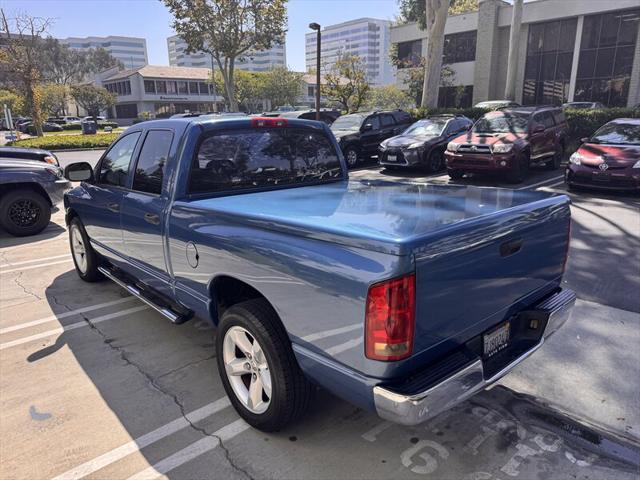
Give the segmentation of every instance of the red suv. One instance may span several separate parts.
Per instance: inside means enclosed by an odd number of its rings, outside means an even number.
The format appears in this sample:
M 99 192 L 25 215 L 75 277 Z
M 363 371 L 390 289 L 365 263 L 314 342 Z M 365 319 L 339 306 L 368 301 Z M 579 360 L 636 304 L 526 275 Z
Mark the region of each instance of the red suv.
M 531 165 L 543 164 L 550 169 L 559 169 L 564 153 L 568 127 L 565 117 L 561 107 L 540 106 L 538 107 L 523 107 L 504 109 L 487 113 L 476 122 L 470 131 L 456 138 L 449 143 L 445 154 L 448 174 L 453 179 L 459 179 L 466 173 L 496 172 L 505 174 L 508 181 L 515 183 L 522 182 L 527 176 Z

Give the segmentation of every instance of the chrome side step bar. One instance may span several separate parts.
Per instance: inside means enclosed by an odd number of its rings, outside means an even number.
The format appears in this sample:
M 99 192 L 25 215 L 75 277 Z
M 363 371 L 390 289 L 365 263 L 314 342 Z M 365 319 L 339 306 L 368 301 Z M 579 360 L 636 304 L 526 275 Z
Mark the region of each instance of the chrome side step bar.
M 144 292 L 137 287 L 128 283 L 114 274 L 114 272 L 105 267 L 101 266 L 97 268 L 102 274 L 126 290 L 131 294 L 157 311 L 174 324 L 180 324 L 185 322 L 191 318 L 191 314 L 179 314 L 168 307 L 160 305 L 145 296 Z

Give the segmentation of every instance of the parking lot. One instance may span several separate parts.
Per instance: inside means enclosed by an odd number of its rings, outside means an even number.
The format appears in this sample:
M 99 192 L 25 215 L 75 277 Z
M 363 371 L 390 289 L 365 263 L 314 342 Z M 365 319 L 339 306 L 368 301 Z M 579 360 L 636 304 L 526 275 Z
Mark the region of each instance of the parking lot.
M 36 237 L 13 238 L 0 231 L 0 429 L 0 479 L 82 478 L 121 479 L 287 478 L 436 478 L 477 480 L 553 478 L 634 479 L 640 474 L 640 220 L 640 197 L 583 191 L 571 194 L 573 221 L 571 249 L 565 281 L 580 297 L 570 321 L 535 354 L 493 388 L 418 427 L 394 425 L 318 390 L 306 417 L 286 431 L 270 435 L 251 429 L 237 416 L 227 400 L 216 370 L 214 330 L 206 319 L 196 319 L 177 327 L 110 282 L 87 284 L 74 273 L 62 211 L 53 215 L 51 225 Z M 427 176 L 419 172 L 391 173 L 374 168 L 352 171 L 351 178 L 364 181 L 384 179 L 407 182 L 451 183 L 446 174 Z M 532 170 L 531 178 L 517 187 L 565 194 L 561 171 Z M 96 161 L 101 151 L 60 153 L 62 165 L 81 160 Z M 470 178 L 454 183 L 510 187 L 493 178 Z

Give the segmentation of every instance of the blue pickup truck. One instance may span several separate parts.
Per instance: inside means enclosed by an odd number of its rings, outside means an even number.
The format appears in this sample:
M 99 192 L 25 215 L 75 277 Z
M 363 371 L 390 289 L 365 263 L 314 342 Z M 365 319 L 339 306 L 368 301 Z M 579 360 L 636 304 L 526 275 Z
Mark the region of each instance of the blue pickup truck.
M 84 280 L 112 279 L 178 325 L 194 316 L 208 319 L 217 327 L 216 348 L 219 371 L 224 388 L 238 413 L 252 426 L 269 432 L 280 429 L 304 413 L 314 384 L 396 423 L 419 424 L 488 386 L 536 350 L 567 319 L 576 295 L 561 286 L 570 238 L 569 198 L 541 193 L 460 186 L 411 185 L 385 181 L 349 181 L 345 162 L 332 132 L 321 122 L 267 117 L 218 119 L 203 117 L 150 121 L 130 127 L 104 154 L 95 168 L 84 162 L 67 166 L 66 177 L 83 183 L 65 195 L 66 218 L 77 274 Z

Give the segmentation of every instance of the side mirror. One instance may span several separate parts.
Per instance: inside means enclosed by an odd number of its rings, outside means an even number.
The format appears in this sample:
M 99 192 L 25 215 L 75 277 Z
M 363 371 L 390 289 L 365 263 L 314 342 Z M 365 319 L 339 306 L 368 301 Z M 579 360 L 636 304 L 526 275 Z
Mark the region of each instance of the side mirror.
M 542 133 L 547 129 L 543 126 L 545 125 L 538 124 L 533 127 L 532 133 L 536 134 L 538 133 Z
M 583 143 L 587 143 L 590 139 L 589 137 L 584 137 L 580 139 L 580 142 Z
M 65 167 L 64 174 L 65 178 L 72 182 L 89 181 L 93 181 L 93 169 L 89 163 L 85 162 L 78 162 L 69 165 Z
M 373 125 L 369 123 L 363 125 L 362 130 L 363 132 L 373 130 Z

